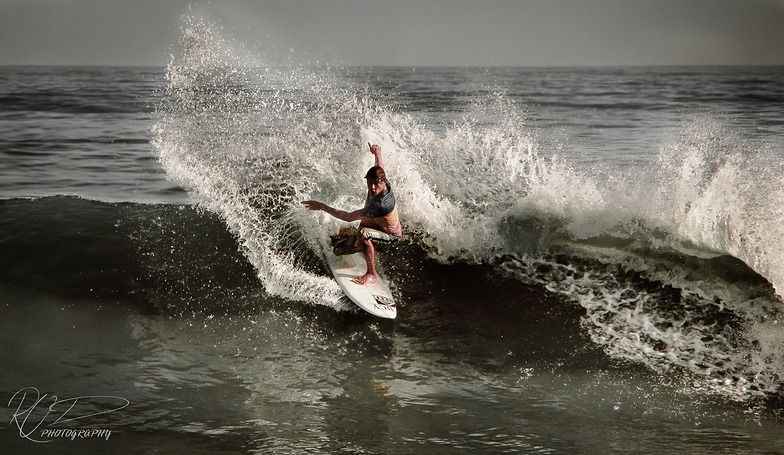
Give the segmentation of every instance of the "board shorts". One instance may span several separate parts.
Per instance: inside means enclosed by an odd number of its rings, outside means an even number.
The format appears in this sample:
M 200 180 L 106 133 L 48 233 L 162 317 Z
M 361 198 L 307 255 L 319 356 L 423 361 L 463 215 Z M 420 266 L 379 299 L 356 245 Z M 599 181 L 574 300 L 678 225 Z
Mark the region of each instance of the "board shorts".
M 375 241 L 389 243 L 394 243 L 400 240 L 400 237 L 375 229 L 367 227 L 362 227 L 359 229 L 359 233 L 366 238 L 372 241 Z
M 401 237 L 396 236 L 374 229 L 366 227 L 362 227 L 352 234 L 345 234 L 331 237 L 331 243 L 334 254 L 338 256 L 343 255 L 351 254 L 362 251 L 362 243 L 359 237 L 360 235 L 370 240 L 378 247 L 382 250 L 384 246 L 390 246 L 399 242 Z

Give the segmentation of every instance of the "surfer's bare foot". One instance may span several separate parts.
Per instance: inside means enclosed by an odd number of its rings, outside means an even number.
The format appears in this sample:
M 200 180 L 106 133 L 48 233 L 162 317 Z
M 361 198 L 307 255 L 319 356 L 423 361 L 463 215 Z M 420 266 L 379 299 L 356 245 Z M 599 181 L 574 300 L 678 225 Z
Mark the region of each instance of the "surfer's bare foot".
M 352 279 L 351 281 L 359 285 L 363 285 L 376 282 L 376 276 L 368 273 L 362 276 Z

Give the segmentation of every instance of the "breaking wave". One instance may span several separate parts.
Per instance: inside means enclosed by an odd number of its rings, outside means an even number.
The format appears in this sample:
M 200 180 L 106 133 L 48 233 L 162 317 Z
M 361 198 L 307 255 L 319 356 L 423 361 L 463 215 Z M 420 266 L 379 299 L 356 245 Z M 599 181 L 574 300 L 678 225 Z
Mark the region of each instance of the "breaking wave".
M 434 126 L 400 107 L 346 68 L 279 66 L 248 53 L 209 23 L 188 18 L 182 32 L 180 51 L 167 67 L 167 84 L 152 139 L 167 174 L 188 189 L 202 207 L 221 216 L 237 240 L 267 293 L 286 299 L 343 309 L 340 290 L 326 274 L 321 258 L 327 233 L 338 229 L 339 222 L 323 214 L 305 211 L 298 201 L 313 198 L 344 209 L 362 206 L 364 187 L 361 177 L 373 161 L 364 143 L 381 144 L 406 231 L 406 244 L 445 264 L 462 262 L 493 264 L 501 275 L 542 287 L 584 308 L 583 327 L 609 356 L 644 363 L 656 371 L 679 370 L 694 376 L 698 387 L 738 396 L 778 391 L 784 360 L 784 338 L 781 334 L 780 296 L 784 290 L 782 189 L 778 183 L 782 164 L 770 157 L 781 151 L 730 131 L 708 115 L 693 116 L 642 165 L 610 171 L 602 164 L 573 163 L 561 152 L 564 147 L 527 123 L 524 108 L 502 90 L 480 91 L 459 120 Z

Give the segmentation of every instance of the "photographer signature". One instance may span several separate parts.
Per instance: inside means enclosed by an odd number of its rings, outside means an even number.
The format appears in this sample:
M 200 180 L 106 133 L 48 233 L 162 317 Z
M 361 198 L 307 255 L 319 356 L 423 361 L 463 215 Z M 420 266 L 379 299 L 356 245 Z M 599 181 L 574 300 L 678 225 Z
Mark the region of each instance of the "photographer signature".
M 49 435 L 53 433 L 42 429 L 48 427 L 121 410 L 129 405 L 130 401 L 122 397 L 97 395 L 93 396 L 83 396 L 71 398 L 60 398 L 55 395 L 43 394 L 35 387 L 25 387 L 16 392 L 8 402 L 9 408 L 18 399 L 19 403 L 11 419 L 11 423 L 16 425 L 22 438 L 41 443 L 52 441 L 34 439 L 33 435 L 41 428 L 41 435 Z

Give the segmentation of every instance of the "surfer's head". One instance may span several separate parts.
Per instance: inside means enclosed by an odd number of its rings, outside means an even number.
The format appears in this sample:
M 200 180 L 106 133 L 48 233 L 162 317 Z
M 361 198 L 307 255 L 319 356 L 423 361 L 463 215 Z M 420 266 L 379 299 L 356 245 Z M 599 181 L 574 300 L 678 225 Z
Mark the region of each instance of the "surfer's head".
M 368 170 L 367 175 L 366 173 L 365 179 L 376 181 L 378 183 L 385 183 L 387 180 L 384 169 L 379 166 L 374 166 Z
M 367 180 L 367 184 L 369 192 L 375 196 L 380 194 L 387 189 L 387 181 L 384 169 L 378 166 L 375 166 L 369 169 L 365 177 Z

